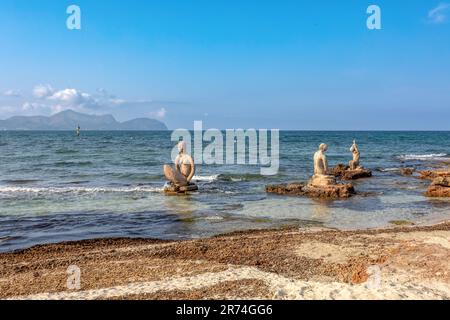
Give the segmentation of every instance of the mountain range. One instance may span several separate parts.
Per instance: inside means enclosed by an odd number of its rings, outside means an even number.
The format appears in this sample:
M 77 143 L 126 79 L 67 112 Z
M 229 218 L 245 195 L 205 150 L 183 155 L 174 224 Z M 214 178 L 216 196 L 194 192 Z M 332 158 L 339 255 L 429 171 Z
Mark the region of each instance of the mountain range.
M 77 112 L 70 110 L 66 110 L 50 116 L 14 116 L 5 120 L 0 120 L 0 130 L 75 130 L 78 124 L 82 130 L 97 130 L 101 131 L 112 130 L 140 130 L 144 131 L 157 130 L 167 130 L 167 126 L 162 122 L 154 119 L 144 118 L 139 118 L 123 122 L 119 122 L 111 115 L 90 115 Z

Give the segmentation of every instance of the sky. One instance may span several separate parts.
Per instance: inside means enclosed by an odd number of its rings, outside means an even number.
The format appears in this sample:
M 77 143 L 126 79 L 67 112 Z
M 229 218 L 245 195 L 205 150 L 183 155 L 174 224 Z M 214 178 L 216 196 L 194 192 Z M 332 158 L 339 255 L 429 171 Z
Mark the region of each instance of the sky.
M 450 130 L 450 0 L 371 0 L 313 1 L 201 0 L 118 1 L 110 0 L 1 0 L 0 8 L 0 120 L 17 115 L 49 115 L 68 109 L 91 114 L 111 114 L 121 121 L 139 117 L 149 117 L 164 121 L 170 129 L 182 128 L 193 129 L 193 120 L 202 120 L 204 128 L 255 128 L 303 130 Z M 81 9 L 81 30 L 71 30 L 66 27 L 66 8 L 75 4 Z M 379 6 L 381 13 L 381 30 L 369 30 L 366 22 L 370 15 L 366 11 L 371 4 Z

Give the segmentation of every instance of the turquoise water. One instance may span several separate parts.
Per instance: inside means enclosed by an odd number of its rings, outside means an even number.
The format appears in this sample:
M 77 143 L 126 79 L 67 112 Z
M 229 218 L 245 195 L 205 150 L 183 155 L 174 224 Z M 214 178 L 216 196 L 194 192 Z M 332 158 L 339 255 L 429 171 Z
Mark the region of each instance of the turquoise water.
M 321 226 L 350 229 L 385 226 L 392 220 L 407 220 L 422 223 L 439 221 L 450 218 L 450 201 L 443 199 L 427 199 L 423 194 L 429 182 L 401 176 L 397 170 L 402 167 L 430 168 L 450 159 L 450 132 L 286 132 L 280 132 L 280 170 L 276 176 L 264 177 L 259 174 L 260 166 L 240 165 L 212 166 L 198 165 L 196 176 L 201 192 L 187 196 L 167 196 L 162 193 L 163 184 L 162 165 L 169 162 L 173 144 L 170 140 L 170 132 L 83 132 L 79 138 L 72 132 L 0 132 L 0 251 L 7 251 L 44 243 L 103 237 L 147 237 L 167 239 L 197 238 L 238 230 L 273 227 L 282 225 Z M 265 184 L 306 180 L 312 171 L 312 156 L 320 142 L 326 142 L 329 146 L 328 158 L 330 166 L 350 161 L 349 148 L 354 138 L 358 141 L 364 166 L 373 170 L 374 178 L 355 181 L 355 188 L 360 194 L 348 200 L 330 201 L 318 201 L 306 198 L 284 197 L 265 194 L 264 189 Z

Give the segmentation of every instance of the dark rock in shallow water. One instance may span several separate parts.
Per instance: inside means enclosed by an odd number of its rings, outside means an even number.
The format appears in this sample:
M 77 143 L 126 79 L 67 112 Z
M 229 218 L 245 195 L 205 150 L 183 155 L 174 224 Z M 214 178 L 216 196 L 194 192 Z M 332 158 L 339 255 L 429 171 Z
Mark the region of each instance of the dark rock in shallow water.
M 409 176 L 413 174 L 415 172 L 415 168 L 401 168 L 400 170 L 400 174 L 405 176 Z
M 314 198 L 327 198 L 331 199 L 344 198 L 348 198 L 355 193 L 353 186 L 350 184 L 340 184 L 317 187 L 300 183 L 289 183 L 291 184 L 273 185 L 266 186 L 266 193 L 273 193 L 283 195 L 287 195 L 306 196 Z
M 170 183 L 164 187 L 164 192 L 168 194 L 185 194 L 189 192 L 197 191 L 198 190 L 198 186 L 196 184 L 192 184 L 192 183 L 187 186 L 176 186 Z
M 342 180 L 354 180 L 362 178 L 367 178 L 372 176 L 372 172 L 369 170 L 365 169 L 361 167 L 354 170 L 351 170 L 349 166 L 346 166 L 342 164 L 338 164 L 338 165 L 334 167 L 331 171 L 332 174 L 336 177 L 341 179 Z

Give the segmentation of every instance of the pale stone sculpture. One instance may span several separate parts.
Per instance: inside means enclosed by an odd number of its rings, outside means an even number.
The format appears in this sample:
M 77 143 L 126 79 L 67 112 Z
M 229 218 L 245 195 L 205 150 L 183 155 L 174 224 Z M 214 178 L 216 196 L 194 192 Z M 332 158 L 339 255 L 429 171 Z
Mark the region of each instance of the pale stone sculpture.
M 353 144 L 350 149 L 351 153 L 352 151 L 353 159 L 349 163 L 350 170 L 355 170 L 359 168 L 360 168 L 359 162 L 360 160 L 360 153 L 355 141 L 354 139 Z
M 334 176 L 328 174 L 328 166 L 327 159 L 325 154 L 328 148 L 327 144 L 321 143 L 319 149 L 314 155 L 314 175 L 310 180 L 309 184 L 313 186 L 327 186 L 336 184 L 336 180 Z
M 182 141 L 178 145 L 179 154 L 176 158 L 174 167 L 169 165 L 164 165 L 164 174 L 167 180 L 177 187 L 184 187 L 189 185 L 195 173 L 195 165 L 193 160 L 191 156 L 186 153 L 186 142 Z

